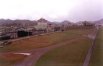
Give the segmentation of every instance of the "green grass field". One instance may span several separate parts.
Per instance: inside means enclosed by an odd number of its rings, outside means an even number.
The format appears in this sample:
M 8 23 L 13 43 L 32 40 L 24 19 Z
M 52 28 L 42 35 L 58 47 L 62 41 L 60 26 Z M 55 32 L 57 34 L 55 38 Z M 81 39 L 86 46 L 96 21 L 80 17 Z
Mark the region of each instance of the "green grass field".
M 0 48 L 0 52 L 4 52 L 19 51 L 32 50 L 32 49 L 37 48 L 46 47 L 51 45 L 58 44 L 60 42 L 64 41 L 65 40 L 69 40 L 79 36 L 81 36 L 85 34 L 89 34 L 87 33 L 92 32 L 92 29 L 88 30 L 84 29 L 86 30 L 82 30 L 78 29 L 79 30 L 71 30 L 63 32 L 59 32 L 46 35 L 40 36 L 36 36 L 29 38 L 17 41 L 14 42 L 10 45 L 6 46 L 2 48 Z
M 0 48 L 0 53 L 15 52 L 19 51 L 23 51 L 32 50 L 38 48 L 45 47 L 61 43 L 62 42 L 68 41 L 70 40 L 81 36 L 82 38 L 82 36 L 90 33 L 93 32 L 94 29 L 86 29 L 80 30 L 82 29 L 78 29 L 76 30 L 71 30 L 62 32 L 58 32 L 46 35 L 40 36 L 34 36 L 30 38 L 25 39 L 16 41 L 14 42 L 10 45 L 6 46 L 2 48 Z M 59 55 L 57 59 L 61 61 L 60 62 L 62 62 L 61 58 L 62 59 L 64 58 L 65 59 L 67 55 L 67 58 L 69 58 L 64 61 L 63 59 L 64 64 L 66 61 L 66 64 L 69 60 L 68 59 L 70 59 L 73 61 L 69 62 L 72 64 L 73 62 L 78 63 L 80 62 L 80 65 L 82 61 L 83 63 L 84 56 L 87 51 L 87 50 L 90 45 L 89 43 L 92 41 L 88 41 L 90 40 L 84 38 L 83 40 L 79 40 L 79 41 L 66 46 L 60 48 L 60 50 L 58 50 L 54 49 L 57 51 L 54 51 L 60 55 L 60 57 Z M 0 55 L 0 66 L 12 66 L 14 64 L 19 62 L 25 58 L 25 57 L 21 55 L 21 56 L 16 55 L 12 55 L 12 60 L 10 60 L 10 57 L 6 57 L 6 55 Z M 54 58 L 52 57 L 50 58 L 48 55 L 47 59 L 51 61 L 51 60 L 49 59 L 53 58 L 54 61 L 55 56 Z M 77 60 L 73 60 L 76 58 L 77 56 Z M 50 62 L 51 65 L 53 62 Z M 64 55 L 62 54 L 64 51 Z M 54 56 L 56 55 L 54 52 Z M 41 63 L 43 62 L 39 62 L 37 63 Z M 52 51 L 49 52 L 53 53 Z M 73 57 L 70 58 L 70 57 L 71 56 Z M 73 52 L 71 53 L 69 52 Z M 69 55 L 70 53 L 70 55 L 69 57 Z M 59 63 L 59 61 L 57 62 Z M 45 63 L 44 61 L 43 63 Z M 53 64 L 52 66 L 54 66 Z M 81 61 L 78 61 L 79 60 Z
M 61 47 L 55 49 L 48 52 L 39 59 L 36 65 L 37 66 L 82 66 L 87 52 L 89 48 L 91 45 L 91 43 L 92 41 L 86 38 L 84 38 L 80 40 L 79 39 L 76 41 Z
M 98 35 L 96 39 L 96 43 L 95 41 L 96 44 L 91 58 L 89 66 L 103 66 L 103 27 L 101 30 L 100 28 Z

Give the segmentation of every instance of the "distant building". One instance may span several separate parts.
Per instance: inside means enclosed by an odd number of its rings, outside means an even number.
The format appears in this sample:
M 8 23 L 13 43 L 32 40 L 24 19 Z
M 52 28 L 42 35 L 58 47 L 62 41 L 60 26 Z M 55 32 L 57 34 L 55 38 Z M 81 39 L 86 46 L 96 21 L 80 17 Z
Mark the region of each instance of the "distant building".
M 54 30 L 55 24 L 53 23 L 49 23 L 48 26 L 47 31 L 49 32 L 53 32 Z
M 82 21 L 81 22 L 77 22 L 76 25 L 79 26 L 83 26 L 84 25 Z
M 0 28 L 0 36 L 6 36 L 4 37 L 9 36 L 11 38 L 17 38 L 16 28 L 15 27 L 11 27 L 3 26 Z
M 35 27 L 36 30 L 43 30 L 47 31 L 48 27 L 48 21 L 42 18 L 37 21 L 37 25 Z
M 71 27 L 74 26 L 72 25 L 74 24 L 69 21 L 66 20 L 62 22 L 61 25 L 61 29 L 63 30 L 67 30 Z

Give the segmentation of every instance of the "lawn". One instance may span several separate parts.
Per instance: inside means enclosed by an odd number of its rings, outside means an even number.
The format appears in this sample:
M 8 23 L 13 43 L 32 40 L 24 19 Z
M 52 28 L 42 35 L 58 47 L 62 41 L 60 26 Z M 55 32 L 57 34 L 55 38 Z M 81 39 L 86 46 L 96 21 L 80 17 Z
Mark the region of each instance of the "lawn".
M 103 27 L 101 30 L 100 28 L 98 35 L 96 39 L 95 46 L 92 56 L 90 62 L 89 66 L 103 66 Z
M 69 40 L 75 38 L 79 36 L 82 36 L 84 34 L 89 34 L 87 33 L 92 32 L 92 29 L 88 30 L 84 29 L 86 30 L 82 30 L 78 29 L 79 30 L 71 30 L 63 32 L 58 32 L 46 35 L 40 36 L 33 36 L 33 37 L 20 40 L 12 42 L 12 44 L 4 47 L 2 48 L 0 48 L 0 52 L 6 52 L 10 51 L 8 52 L 15 51 L 21 51 L 30 50 L 36 48 L 46 47 L 51 45 L 58 44 L 60 42 L 61 42 L 65 40 Z
M 87 38 L 84 38 L 80 40 L 78 39 L 77 41 L 73 42 L 61 47 L 55 49 L 48 52 L 39 59 L 36 65 L 37 66 L 82 66 L 86 55 L 89 48 L 91 46 L 92 40 L 91 40 Z

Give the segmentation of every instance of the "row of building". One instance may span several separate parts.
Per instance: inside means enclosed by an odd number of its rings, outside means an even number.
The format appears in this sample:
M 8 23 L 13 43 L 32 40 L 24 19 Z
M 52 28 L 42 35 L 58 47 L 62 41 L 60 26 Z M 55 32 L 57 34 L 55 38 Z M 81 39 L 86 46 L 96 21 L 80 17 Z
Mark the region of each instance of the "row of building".
M 36 22 L 31 24 L 27 23 L 23 22 L 25 23 L 22 22 L 19 26 L 18 23 L 16 27 L 16 25 L 14 26 L 15 25 L 5 26 L 0 26 L 0 37 L 1 39 L 0 40 L 8 39 L 12 39 L 16 38 L 21 37 L 32 35 L 43 33 L 51 32 L 58 31 L 62 31 L 67 30 L 72 27 L 77 26 L 75 27 L 80 26 L 93 26 L 93 24 L 86 22 L 76 23 L 72 23 L 68 21 L 64 21 L 60 23 L 54 22 L 49 22 L 49 21 L 42 18 L 36 21 Z

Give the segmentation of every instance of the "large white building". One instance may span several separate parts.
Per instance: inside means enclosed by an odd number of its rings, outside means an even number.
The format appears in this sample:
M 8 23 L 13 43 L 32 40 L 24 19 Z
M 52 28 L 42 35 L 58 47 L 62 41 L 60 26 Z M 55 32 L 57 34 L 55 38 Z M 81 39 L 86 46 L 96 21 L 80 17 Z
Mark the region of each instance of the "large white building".
M 36 26 L 34 27 L 38 30 L 42 30 L 47 29 L 48 25 L 46 22 L 38 22 Z
M 37 21 L 37 25 L 35 26 L 36 30 L 47 30 L 45 31 L 50 32 L 54 31 L 55 24 L 46 20 L 42 18 Z
M 37 25 L 35 26 L 36 30 L 47 30 L 48 26 L 48 21 L 42 18 L 37 21 Z

